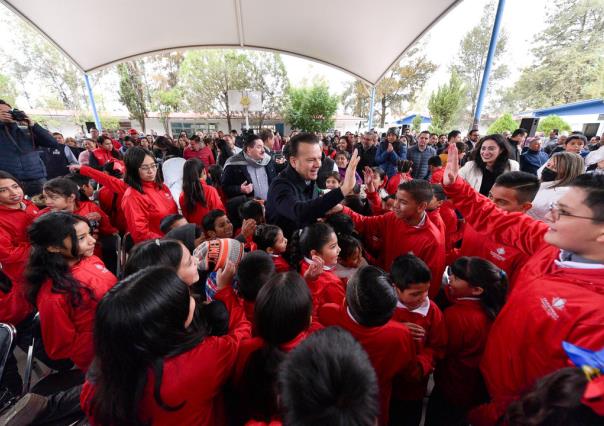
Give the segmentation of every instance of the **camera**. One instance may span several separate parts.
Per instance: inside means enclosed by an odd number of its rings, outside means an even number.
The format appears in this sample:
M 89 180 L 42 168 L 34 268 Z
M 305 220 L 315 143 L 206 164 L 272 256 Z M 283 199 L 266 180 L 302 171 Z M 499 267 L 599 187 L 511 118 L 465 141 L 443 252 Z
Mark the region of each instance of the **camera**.
M 26 114 L 22 111 L 17 109 L 13 109 L 9 111 L 9 113 L 14 121 L 26 121 L 28 118 Z
M 100 222 L 95 220 L 89 220 L 89 224 L 92 232 L 96 231 L 100 226 Z

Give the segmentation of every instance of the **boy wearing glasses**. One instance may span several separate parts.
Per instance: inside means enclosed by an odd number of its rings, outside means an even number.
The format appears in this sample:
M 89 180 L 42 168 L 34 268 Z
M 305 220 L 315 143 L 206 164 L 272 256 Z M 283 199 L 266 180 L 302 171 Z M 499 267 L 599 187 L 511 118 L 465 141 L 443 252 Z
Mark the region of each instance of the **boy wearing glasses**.
M 561 343 L 565 340 L 582 347 L 598 350 L 604 346 L 604 241 L 604 176 L 581 175 L 571 183 L 572 189 L 563 196 L 546 217 L 547 223 L 539 222 L 523 214 L 503 212 L 491 201 L 480 195 L 458 176 L 457 148 L 450 145 L 448 162 L 443 181 L 445 192 L 470 225 L 480 232 L 490 234 L 494 240 L 514 247 L 523 252 L 528 261 L 516 275 L 515 286 L 502 310 L 493 324 L 481 364 L 481 368 L 491 399 L 490 403 L 475 408 L 470 414 L 470 422 L 474 425 L 491 425 L 496 423 L 512 401 L 516 399 L 539 378 L 568 365 Z

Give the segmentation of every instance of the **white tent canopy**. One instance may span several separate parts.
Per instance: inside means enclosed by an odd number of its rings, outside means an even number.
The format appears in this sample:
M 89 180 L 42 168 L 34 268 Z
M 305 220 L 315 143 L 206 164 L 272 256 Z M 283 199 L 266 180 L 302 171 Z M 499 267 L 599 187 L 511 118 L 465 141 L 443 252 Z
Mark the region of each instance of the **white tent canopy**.
M 290 54 L 336 67 L 372 85 L 377 84 L 386 72 L 416 40 L 461 0 L 454 0 L 323 0 L 108 0 L 0 0 L 9 8 L 29 22 L 54 44 L 84 72 L 90 72 L 111 64 L 156 52 L 200 47 L 265 49 Z

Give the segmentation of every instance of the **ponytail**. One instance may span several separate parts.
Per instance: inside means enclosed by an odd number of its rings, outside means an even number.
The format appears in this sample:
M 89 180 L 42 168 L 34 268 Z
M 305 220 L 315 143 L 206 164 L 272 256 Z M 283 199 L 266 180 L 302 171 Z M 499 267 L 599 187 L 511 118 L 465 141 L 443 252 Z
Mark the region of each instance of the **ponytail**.
M 480 299 L 481 305 L 487 314 L 493 321 L 505 304 L 505 302 L 508 286 L 508 281 L 507 274 L 492 263 L 479 257 L 461 257 L 451 265 L 452 274 L 461 279 L 467 282 L 473 287 L 479 287 L 483 289 Z
M 311 258 L 311 250 L 319 251 L 328 243 L 334 230 L 330 225 L 321 222 L 317 222 L 302 229 L 295 232 L 292 237 L 292 241 L 290 245 L 292 249 L 291 255 L 292 265 L 298 265 L 306 257 Z

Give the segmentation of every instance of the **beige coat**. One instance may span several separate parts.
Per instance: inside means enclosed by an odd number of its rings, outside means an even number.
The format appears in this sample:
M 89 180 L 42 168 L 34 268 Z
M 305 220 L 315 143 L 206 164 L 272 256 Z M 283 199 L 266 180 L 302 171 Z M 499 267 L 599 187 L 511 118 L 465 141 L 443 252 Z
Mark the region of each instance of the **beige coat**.
M 480 190 L 483 175 L 481 170 L 477 167 L 474 161 L 468 161 L 459 171 L 459 175 L 471 185 L 476 191 Z M 508 164 L 504 172 L 513 171 L 519 171 L 520 167 L 518 162 L 514 160 L 508 160 Z

